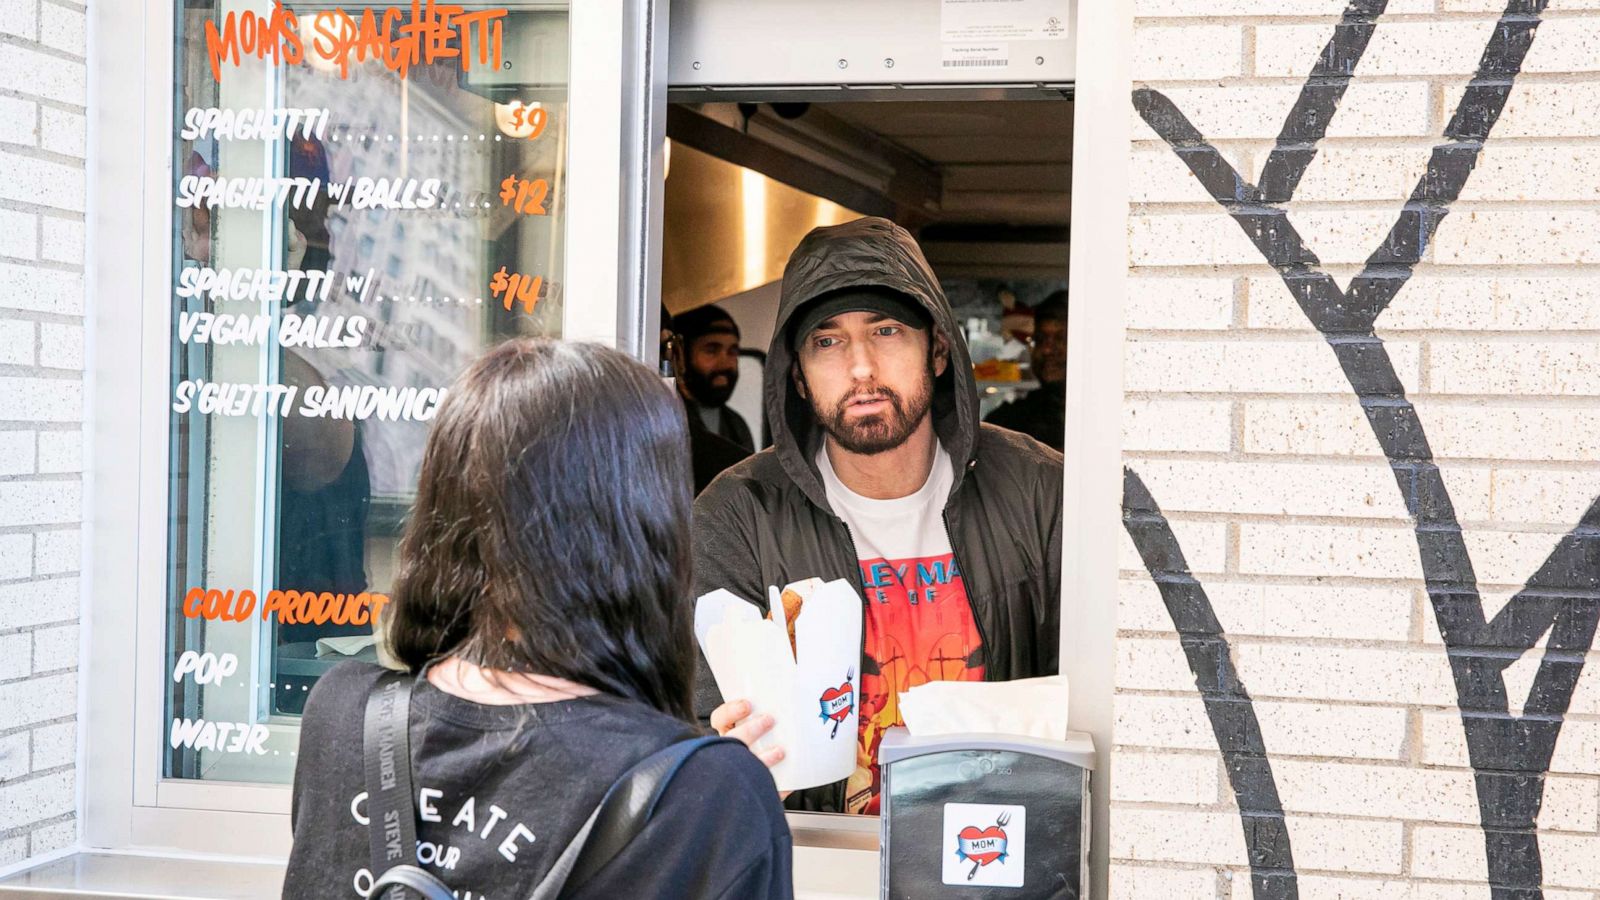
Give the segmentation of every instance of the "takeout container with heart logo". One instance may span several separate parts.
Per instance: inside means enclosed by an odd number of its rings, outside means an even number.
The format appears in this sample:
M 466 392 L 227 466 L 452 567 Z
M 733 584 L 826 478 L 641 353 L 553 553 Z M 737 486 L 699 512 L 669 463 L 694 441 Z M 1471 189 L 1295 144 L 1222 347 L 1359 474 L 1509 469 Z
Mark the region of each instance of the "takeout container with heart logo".
M 853 587 L 844 580 L 828 582 L 813 578 L 769 590 L 770 619 L 754 604 L 723 589 L 698 598 L 695 615 L 695 634 L 725 700 L 750 700 L 755 714 L 772 714 L 776 725 L 755 747 L 783 747 L 786 757 L 771 770 L 779 791 L 797 790 L 828 784 L 847 778 L 854 770 L 856 758 L 861 634 L 861 599 Z M 794 641 L 791 645 L 784 603 L 779 598 L 787 590 L 802 599 L 794 624 Z

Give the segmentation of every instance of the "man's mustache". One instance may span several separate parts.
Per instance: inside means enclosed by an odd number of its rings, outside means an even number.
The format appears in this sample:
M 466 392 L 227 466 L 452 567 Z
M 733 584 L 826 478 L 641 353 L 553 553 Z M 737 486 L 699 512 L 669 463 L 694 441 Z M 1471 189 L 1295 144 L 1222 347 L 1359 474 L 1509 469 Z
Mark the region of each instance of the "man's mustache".
M 898 411 L 903 408 L 900 396 L 896 392 L 882 387 L 853 393 L 841 399 L 837 405 L 837 410 L 841 414 L 855 404 L 882 401 L 887 401 L 893 409 Z

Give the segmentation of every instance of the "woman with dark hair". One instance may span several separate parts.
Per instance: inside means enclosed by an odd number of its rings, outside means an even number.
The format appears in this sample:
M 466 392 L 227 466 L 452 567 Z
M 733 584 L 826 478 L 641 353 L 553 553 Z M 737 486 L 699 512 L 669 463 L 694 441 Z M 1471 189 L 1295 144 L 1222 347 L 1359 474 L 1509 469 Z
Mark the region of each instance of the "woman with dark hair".
M 613 784 L 637 762 L 694 734 L 691 698 L 694 664 L 689 587 L 689 464 L 683 407 L 658 377 L 620 352 L 597 346 L 522 339 L 499 345 L 474 364 L 449 391 L 429 434 L 415 505 L 402 542 L 396 588 L 379 624 L 391 654 L 415 676 L 408 727 L 417 824 L 414 862 L 447 884 L 457 897 L 521 900 L 545 880 Z M 767 767 L 740 744 L 720 742 L 690 755 L 667 784 L 652 815 L 613 858 L 561 897 L 791 898 L 791 841 Z M 285 899 L 365 897 L 372 891 L 371 810 L 361 748 L 369 694 L 387 677 L 379 667 L 347 662 L 322 677 L 305 704 L 292 803 L 294 843 L 283 892 Z

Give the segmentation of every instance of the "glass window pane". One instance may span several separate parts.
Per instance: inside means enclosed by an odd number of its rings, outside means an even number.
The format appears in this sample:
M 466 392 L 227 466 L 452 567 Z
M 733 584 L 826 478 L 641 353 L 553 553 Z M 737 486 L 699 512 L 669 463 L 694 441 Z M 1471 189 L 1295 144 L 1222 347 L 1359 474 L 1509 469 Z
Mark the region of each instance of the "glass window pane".
M 378 658 L 371 620 L 391 591 L 399 532 L 413 498 L 428 423 L 452 378 L 486 347 L 510 335 L 561 335 L 568 82 L 567 4 L 521 5 L 514 12 L 478 3 L 363 8 L 297 4 L 292 13 L 270 3 L 187 0 L 177 10 L 169 567 L 166 777 L 285 783 L 291 778 L 299 712 L 318 676 L 341 660 Z

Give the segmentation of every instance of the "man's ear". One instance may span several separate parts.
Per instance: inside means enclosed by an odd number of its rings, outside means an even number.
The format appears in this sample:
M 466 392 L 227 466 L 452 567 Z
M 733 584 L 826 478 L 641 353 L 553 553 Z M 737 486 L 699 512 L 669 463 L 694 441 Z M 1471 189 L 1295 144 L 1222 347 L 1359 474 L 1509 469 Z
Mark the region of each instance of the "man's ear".
M 950 341 L 941 328 L 934 326 L 931 333 L 933 343 L 931 350 L 934 377 L 936 378 L 942 375 L 948 367 L 950 355 Z
M 687 369 L 686 354 L 686 341 L 681 336 L 669 343 L 669 347 L 671 354 L 671 361 L 675 372 L 681 376 Z
M 809 400 L 808 390 L 799 361 L 797 359 L 791 362 L 791 378 L 797 392 L 802 399 Z

